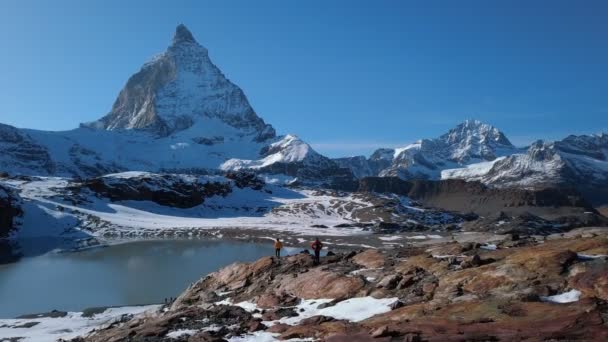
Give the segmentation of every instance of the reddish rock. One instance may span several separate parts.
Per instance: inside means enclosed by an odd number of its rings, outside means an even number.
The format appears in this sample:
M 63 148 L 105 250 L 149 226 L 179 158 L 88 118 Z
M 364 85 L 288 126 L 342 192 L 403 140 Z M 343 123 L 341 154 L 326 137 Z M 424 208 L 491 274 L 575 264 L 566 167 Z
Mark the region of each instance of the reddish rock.
M 188 338 L 188 342 L 222 342 L 226 341 L 226 340 L 220 337 L 211 335 L 209 332 L 200 332 L 194 335 L 193 335 Z
M 605 300 L 608 300 L 608 262 L 601 260 L 597 260 L 593 261 L 587 262 L 582 266 L 580 266 L 578 272 L 569 279 L 569 286 L 582 292 L 585 297 L 594 297 Z
M 284 332 L 290 328 L 292 326 L 285 324 L 281 323 L 277 323 L 268 328 L 266 331 L 272 333 L 278 333 L 280 334 Z
M 248 323 L 248 331 L 250 332 L 254 332 L 264 330 L 268 329 L 267 328 L 267 326 L 263 324 L 261 320 L 254 320 Z
M 356 255 L 352 259 L 352 261 L 357 264 L 366 268 L 378 268 L 383 267 L 386 261 L 386 257 L 380 251 L 373 249 L 369 249 L 365 251 Z
M 255 301 L 257 306 L 263 309 L 268 309 L 275 308 L 281 306 L 294 306 L 300 303 L 300 299 L 294 296 L 289 295 L 285 293 L 278 294 L 272 293 L 265 293 L 257 297 Z
M 356 323 L 318 316 L 305 319 L 295 326 L 278 324 L 266 330 L 280 335 L 280 339 L 301 338 L 328 341 L 484 341 L 488 340 L 515 341 L 569 340 L 608 341 L 608 328 L 605 323 L 608 278 L 607 261 L 602 259 L 581 260 L 576 253 L 599 254 L 608 247 L 608 241 L 601 231 L 594 237 L 553 238 L 540 244 L 529 238 L 527 245 L 492 251 L 480 251 L 480 264 L 474 267 L 476 249 L 462 249 L 472 266 L 463 268 L 425 253 L 413 253 L 404 260 L 402 251 L 371 252 L 363 259 L 365 263 L 373 256 L 382 256 L 382 268 L 373 271 L 379 283 L 368 282 L 351 274 L 354 262 L 342 257 L 336 263 L 312 266 L 310 256 L 298 255 L 285 258 L 278 263 L 266 257 L 254 263 L 232 265 L 203 279 L 187 290 L 169 312 L 152 317 L 141 318 L 97 332 L 85 339 L 94 342 L 163 339 L 167 331 L 189 328 L 188 324 L 206 322 L 226 327 L 210 336 L 201 336 L 201 340 L 244 334 L 248 330 L 264 329 L 259 320 L 252 321 L 252 315 L 238 306 L 212 306 L 218 299 L 214 292 L 232 286 L 236 288 L 229 296 L 232 301 L 255 301 L 267 310 L 263 315 L 264 319 L 273 320 L 297 313 L 291 308 L 299 299 L 326 298 L 344 299 L 370 295 L 377 298 L 399 297 L 400 302 L 390 311 Z M 566 304 L 540 302 L 538 297 L 563 292 L 569 289 L 579 289 L 583 294 L 579 301 Z M 458 251 L 458 243 L 430 247 L 437 251 Z
M 299 324 L 302 325 L 318 325 L 327 322 L 335 321 L 336 320 L 332 317 L 317 315 L 318 316 L 314 316 L 301 320 Z
M 364 288 L 366 282 L 358 277 L 352 277 L 327 271 L 317 268 L 309 271 L 294 278 L 290 276 L 285 276 L 280 282 L 278 291 L 283 291 L 304 299 L 329 298 L 349 298 L 354 296 Z

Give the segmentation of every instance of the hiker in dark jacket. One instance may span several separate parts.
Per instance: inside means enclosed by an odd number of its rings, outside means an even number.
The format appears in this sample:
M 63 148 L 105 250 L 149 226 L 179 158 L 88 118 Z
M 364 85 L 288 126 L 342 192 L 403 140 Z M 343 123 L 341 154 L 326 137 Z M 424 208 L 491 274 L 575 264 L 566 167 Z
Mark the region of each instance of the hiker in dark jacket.
M 315 264 L 319 264 L 320 262 L 320 253 L 322 249 L 323 245 L 319 239 L 317 237 L 314 242 L 311 245 L 312 250 L 313 248 L 314 254 L 314 260 Z

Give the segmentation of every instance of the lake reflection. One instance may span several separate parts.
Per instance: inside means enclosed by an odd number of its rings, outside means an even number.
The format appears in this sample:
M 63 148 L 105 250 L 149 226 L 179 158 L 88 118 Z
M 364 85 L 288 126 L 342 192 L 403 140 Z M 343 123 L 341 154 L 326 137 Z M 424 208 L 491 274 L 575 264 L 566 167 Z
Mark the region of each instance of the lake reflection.
M 252 261 L 267 255 L 273 255 L 274 251 L 271 244 L 244 243 L 227 241 L 189 240 L 159 240 L 127 243 L 108 247 L 68 253 L 50 253 L 37 256 L 23 258 L 18 262 L 12 264 L 0 265 L 0 318 L 8 318 L 23 314 L 49 311 L 54 309 L 68 311 L 78 311 L 88 307 L 161 303 L 165 298 L 177 296 L 188 286 L 203 276 L 235 261 Z

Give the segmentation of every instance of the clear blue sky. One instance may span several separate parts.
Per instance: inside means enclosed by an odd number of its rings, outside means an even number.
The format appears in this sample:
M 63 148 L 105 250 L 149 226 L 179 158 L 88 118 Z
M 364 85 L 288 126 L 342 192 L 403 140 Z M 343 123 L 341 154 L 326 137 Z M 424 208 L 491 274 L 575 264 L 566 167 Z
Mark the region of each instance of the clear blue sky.
M 465 118 L 478 118 L 500 127 L 515 144 L 525 144 L 536 138 L 557 139 L 571 133 L 594 133 L 608 130 L 608 1 L 329 1 L 46 1 L 4 0 L 0 4 L 0 121 L 20 127 L 54 130 L 70 129 L 106 114 L 128 77 L 153 55 L 166 49 L 177 23 L 187 24 L 199 42 L 208 48 L 212 59 L 232 81 L 242 87 L 257 112 L 281 133 L 295 133 L 329 156 L 370 153 L 375 147 L 401 145 L 420 138 L 437 136 Z

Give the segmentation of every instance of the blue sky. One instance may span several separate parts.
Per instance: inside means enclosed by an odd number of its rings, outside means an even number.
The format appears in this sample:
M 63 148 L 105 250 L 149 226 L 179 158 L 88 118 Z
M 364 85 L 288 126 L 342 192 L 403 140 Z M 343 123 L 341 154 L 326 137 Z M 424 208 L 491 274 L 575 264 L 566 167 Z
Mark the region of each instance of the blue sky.
M 185 23 L 200 43 L 208 48 L 212 59 L 232 81 L 242 87 L 258 114 L 282 133 L 295 133 L 313 145 L 317 150 L 331 156 L 367 154 L 377 147 L 402 145 L 421 138 L 437 136 L 466 118 L 476 118 L 498 126 L 515 144 L 524 145 L 535 138 L 558 139 L 567 135 L 608 131 L 608 1 L 277 1 L 50 1 L 4 0 L 0 2 L 0 122 L 28 128 L 63 130 L 76 127 L 79 122 L 91 121 L 107 113 L 127 78 L 153 55 L 166 49 L 177 23 Z

